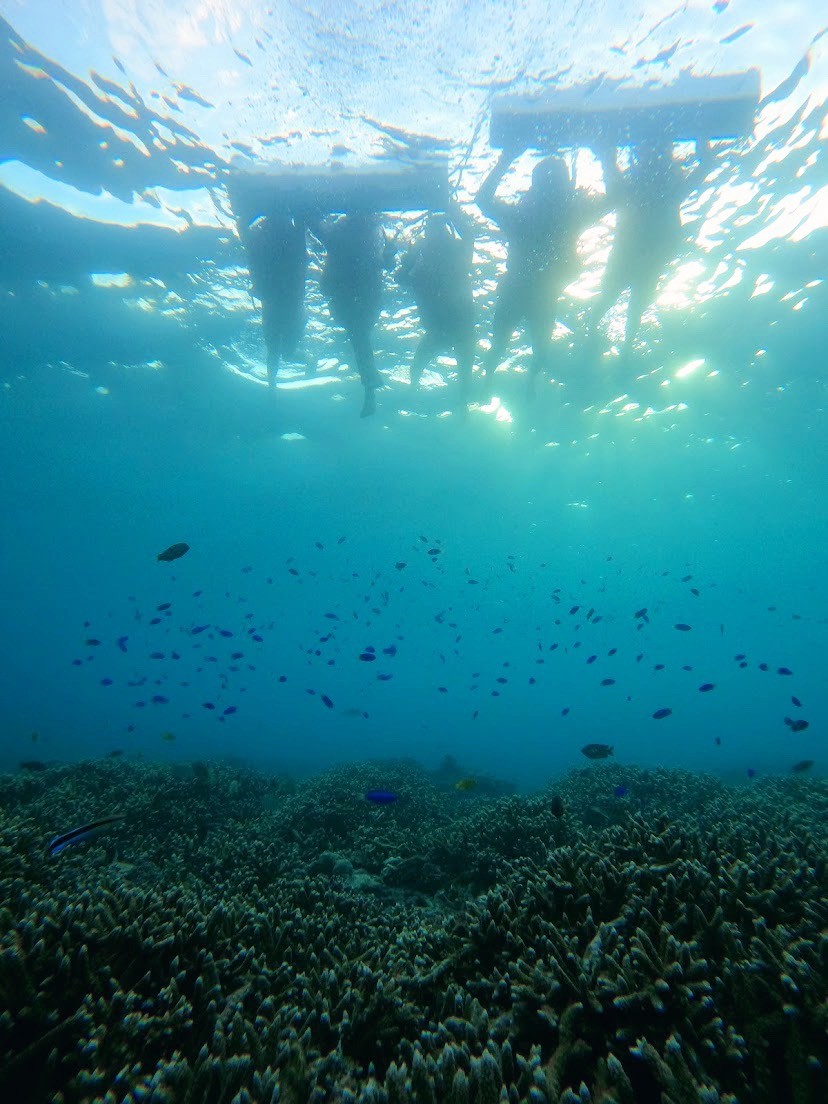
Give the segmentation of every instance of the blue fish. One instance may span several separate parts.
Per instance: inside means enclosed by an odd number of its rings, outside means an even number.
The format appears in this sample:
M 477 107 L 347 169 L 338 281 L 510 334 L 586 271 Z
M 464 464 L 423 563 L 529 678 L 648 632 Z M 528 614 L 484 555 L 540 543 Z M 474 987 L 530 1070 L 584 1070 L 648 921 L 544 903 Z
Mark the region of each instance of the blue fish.
M 371 803 L 382 805 L 386 805 L 394 803 L 398 800 L 398 795 L 390 791 L 379 789 L 367 791 L 364 798 Z
M 112 824 L 126 819 L 122 814 L 95 820 L 68 832 L 53 837 L 46 846 L 47 857 L 54 857 L 71 846 L 87 842 L 93 838 L 102 830 Z
M 615 787 L 613 791 L 614 797 L 619 798 L 623 798 L 627 796 L 628 792 L 628 788 L 625 785 L 621 784 Z

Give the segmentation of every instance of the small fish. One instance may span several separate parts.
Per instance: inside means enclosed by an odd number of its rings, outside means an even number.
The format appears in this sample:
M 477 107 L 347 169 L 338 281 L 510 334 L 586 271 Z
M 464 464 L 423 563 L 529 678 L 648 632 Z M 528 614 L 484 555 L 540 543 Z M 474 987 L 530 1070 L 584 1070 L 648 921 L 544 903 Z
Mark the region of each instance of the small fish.
M 223 710 L 223 715 L 228 716 L 233 714 L 237 711 L 237 707 L 233 705 L 230 705 Z
M 716 736 L 714 740 L 714 741 L 717 746 L 721 746 L 722 741 L 720 736 Z
M 98 638 L 87 638 L 84 642 L 86 646 L 98 646 L 102 643 Z
M 553 795 L 550 801 L 550 812 L 557 818 L 561 818 L 565 812 L 565 805 L 560 795 Z
M 170 546 L 158 555 L 156 560 L 161 561 L 170 562 L 182 557 L 189 551 L 190 547 L 187 543 L 179 542 Z
M 613 796 L 616 798 L 623 798 L 627 796 L 629 792 L 627 786 L 620 784 L 615 786 L 613 790 Z
M 165 602 L 160 604 L 156 607 L 157 611 L 162 612 L 168 610 L 171 606 L 171 602 Z
M 747 768 L 746 773 L 747 777 L 751 779 L 756 776 L 756 770 L 753 768 Z
M 808 771 L 814 764 L 814 760 L 805 759 L 800 761 L 799 761 L 792 766 L 791 771 L 795 773 L 803 773 Z
M 477 784 L 476 779 L 468 777 L 470 778 L 463 778 L 455 783 L 454 788 L 459 791 L 464 792 L 470 791 L 476 788 Z
M 365 651 L 359 655 L 359 659 L 364 662 L 372 662 L 376 660 L 376 655 L 369 651 Z
M 120 650 L 125 653 L 127 652 L 126 644 L 128 640 L 128 636 L 120 636 L 117 641 L 117 645 Z
M 387 790 L 379 789 L 374 789 L 365 793 L 365 799 L 373 804 L 382 805 L 388 805 L 397 801 L 399 796 L 395 793 Z
M 677 623 L 673 626 L 676 630 L 686 632 L 691 630 L 691 625 L 684 623 Z
M 776 669 L 778 674 L 784 676 L 789 676 L 793 674 L 793 673 L 789 668 L 785 667 L 780 667 Z
M 46 846 L 46 853 L 48 857 L 54 857 L 69 847 L 86 842 L 93 838 L 103 829 L 112 824 L 126 819 L 122 814 L 98 819 L 68 832 L 53 837 Z
M 113 759 L 122 757 L 124 753 L 122 749 L 114 749 L 108 753 L 107 758 Z
M 653 719 L 664 719 L 672 714 L 672 709 L 668 707 L 664 707 L 656 710 L 652 715 Z
M 175 735 L 171 732 L 165 732 L 161 735 L 161 739 L 166 742 L 173 742 L 175 739 Z
M 701 684 L 698 688 L 699 692 L 704 693 L 710 692 L 715 688 L 715 684 L 709 682 Z
M 792 696 L 791 701 L 794 706 L 798 708 L 802 708 L 802 703 L 796 696 Z
M 590 759 L 602 759 L 610 757 L 614 754 L 614 748 L 610 745 L 598 743 L 589 743 L 581 749 L 582 754 Z
M 614 685 L 616 681 L 614 678 L 609 677 L 602 679 L 600 685 L 605 687 L 607 686 Z
M 37 772 L 47 770 L 47 765 L 45 762 L 35 759 L 20 761 L 19 765 L 20 769 L 32 772 Z
M 321 700 L 325 706 L 329 709 L 334 709 L 334 704 L 330 697 L 325 694 L 321 694 Z
M 797 733 L 806 730 L 809 726 L 809 721 L 800 718 L 792 719 L 785 716 L 784 722 L 791 730 L 792 732 Z

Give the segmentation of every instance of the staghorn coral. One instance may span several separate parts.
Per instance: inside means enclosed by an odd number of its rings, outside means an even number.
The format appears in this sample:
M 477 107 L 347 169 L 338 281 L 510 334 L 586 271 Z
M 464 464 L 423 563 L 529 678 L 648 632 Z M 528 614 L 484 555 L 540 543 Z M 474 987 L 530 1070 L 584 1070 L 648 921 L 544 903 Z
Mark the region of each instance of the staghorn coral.
M 352 1101 L 356 1104 L 587 1104 L 816 1104 L 828 1097 L 828 866 L 826 861 L 828 786 L 814 779 L 771 780 L 749 790 L 734 790 L 701 775 L 610 766 L 575 772 L 555 784 L 568 812 L 556 818 L 548 795 L 462 798 L 410 762 L 356 764 L 297 785 L 225 764 L 189 771 L 124 761 L 53 767 L 30 778 L 0 777 L 0 1089 L 4 1100 L 118 1102 Z M 92 814 L 121 810 L 129 819 L 91 845 L 48 861 L 42 847 L 49 835 Z M 397 806 L 377 811 L 361 799 L 365 790 L 381 782 L 402 794 Z M 622 806 L 607 797 L 621 781 L 632 795 Z

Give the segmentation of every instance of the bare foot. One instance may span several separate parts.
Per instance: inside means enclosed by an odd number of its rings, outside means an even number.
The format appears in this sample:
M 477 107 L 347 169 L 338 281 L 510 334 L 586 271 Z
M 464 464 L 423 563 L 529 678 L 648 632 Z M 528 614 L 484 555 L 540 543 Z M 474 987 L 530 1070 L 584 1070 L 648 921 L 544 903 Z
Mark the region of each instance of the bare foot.
M 366 388 L 363 405 L 360 415 L 361 418 L 369 417 L 376 412 L 376 397 L 374 388 Z

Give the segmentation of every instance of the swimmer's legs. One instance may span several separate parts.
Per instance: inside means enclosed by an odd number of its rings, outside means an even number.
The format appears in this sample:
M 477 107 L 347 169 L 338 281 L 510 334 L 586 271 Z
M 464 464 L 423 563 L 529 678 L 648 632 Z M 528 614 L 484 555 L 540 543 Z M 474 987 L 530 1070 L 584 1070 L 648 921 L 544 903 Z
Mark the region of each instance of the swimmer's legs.
M 349 336 L 354 354 L 356 364 L 364 390 L 364 399 L 360 417 L 368 417 L 376 412 L 376 389 L 382 384 L 374 362 L 374 356 L 371 339 L 371 327 L 361 327 L 349 330 Z
M 423 371 L 437 351 L 438 344 L 432 335 L 425 333 L 421 339 L 415 351 L 410 370 L 410 383 L 415 389 L 419 385 Z
M 553 323 L 553 317 L 539 305 L 533 305 L 528 320 L 528 329 L 532 347 L 532 356 L 528 380 L 527 397 L 530 402 L 535 399 L 537 381 L 541 374 L 547 371 L 552 359 L 552 347 L 551 330 Z
M 654 300 L 658 283 L 658 276 L 640 282 L 631 288 L 622 354 L 625 359 L 632 350 L 633 343 L 639 331 L 642 316 Z

